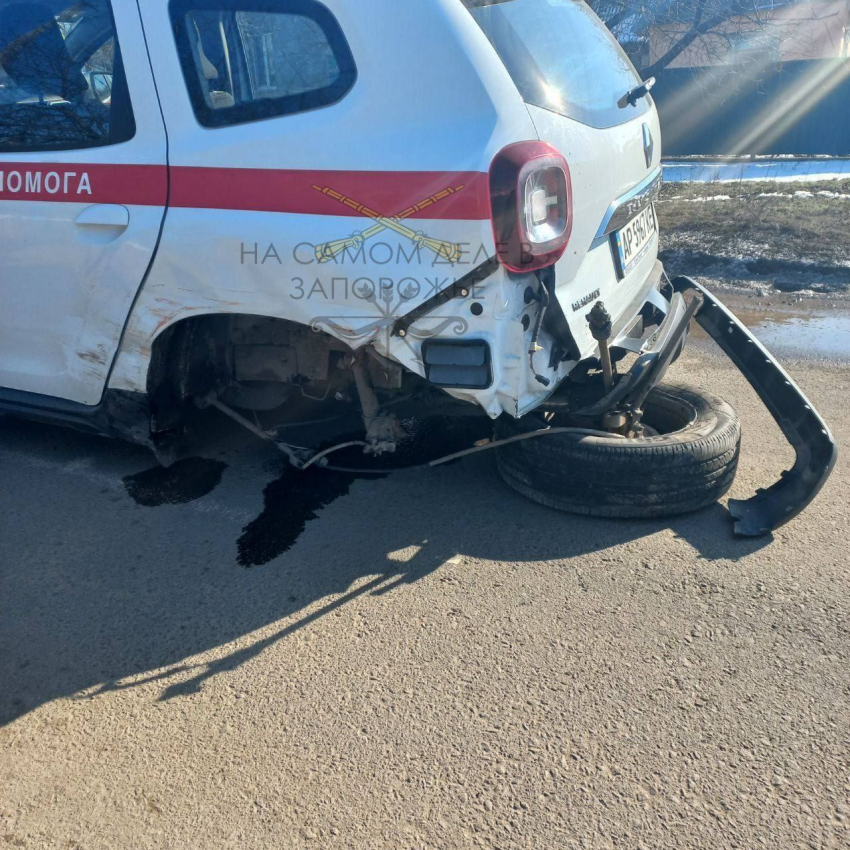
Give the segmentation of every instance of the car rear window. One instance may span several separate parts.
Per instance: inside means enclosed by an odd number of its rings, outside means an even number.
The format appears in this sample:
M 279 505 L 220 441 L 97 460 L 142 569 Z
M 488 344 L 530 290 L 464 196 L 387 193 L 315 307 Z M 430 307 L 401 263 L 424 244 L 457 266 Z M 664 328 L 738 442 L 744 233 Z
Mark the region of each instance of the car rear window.
M 641 82 L 631 62 L 599 18 L 580 0 L 461 0 L 483 31 L 499 55 L 525 102 L 567 116 L 588 125 L 599 128 L 610 127 L 646 113 L 651 103 L 648 97 L 642 98 L 633 106 L 627 105 L 624 95 Z

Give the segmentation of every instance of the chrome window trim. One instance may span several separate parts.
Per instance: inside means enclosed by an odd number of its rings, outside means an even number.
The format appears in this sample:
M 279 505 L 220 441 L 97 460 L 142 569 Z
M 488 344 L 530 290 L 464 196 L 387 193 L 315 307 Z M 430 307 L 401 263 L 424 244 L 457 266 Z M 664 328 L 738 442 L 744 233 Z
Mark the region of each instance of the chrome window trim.
M 594 242 L 603 239 L 624 225 L 635 215 L 655 200 L 660 191 L 662 180 L 662 169 L 659 165 L 654 171 L 627 193 L 616 200 L 610 205 L 606 213 L 595 237 Z

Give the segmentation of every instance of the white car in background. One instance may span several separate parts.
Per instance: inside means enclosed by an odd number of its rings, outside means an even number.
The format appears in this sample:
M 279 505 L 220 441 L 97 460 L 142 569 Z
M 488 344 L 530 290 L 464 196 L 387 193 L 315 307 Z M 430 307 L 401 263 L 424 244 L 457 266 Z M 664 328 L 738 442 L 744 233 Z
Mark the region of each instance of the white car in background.
M 213 406 L 275 441 L 298 468 L 333 464 L 333 444 L 326 427 L 310 429 L 314 445 L 287 443 L 285 429 L 357 410 L 366 453 L 392 452 L 405 435 L 405 411 L 465 414 L 476 409 L 495 421 L 498 466 L 509 485 L 546 505 L 603 516 L 658 516 L 690 510 L 715 502 L 730 487 L 738 461 L 741 426 L 727 403 L 697 390 L 658 383 L 682 348 L 694 316 L 724 346 L 764 398 L 800 454 L 794 470 L 765 494 L 732 506 L 741 533 L 762 534 L 800 511 L 814 496 L 834 464 L 835 447 L 825 425 L 781 368 L 718 301 L 690 279 L 668 280 L 660 263 L 654 202 L 661 183 L 661 134 L 649 90 L 599 19 L 577 0 L 104 0 L 0 0 L 0 404 L 6 412 L 67 423 L 145 443 L 167 464 L 191 450 L 188 422 L 196 408 Z

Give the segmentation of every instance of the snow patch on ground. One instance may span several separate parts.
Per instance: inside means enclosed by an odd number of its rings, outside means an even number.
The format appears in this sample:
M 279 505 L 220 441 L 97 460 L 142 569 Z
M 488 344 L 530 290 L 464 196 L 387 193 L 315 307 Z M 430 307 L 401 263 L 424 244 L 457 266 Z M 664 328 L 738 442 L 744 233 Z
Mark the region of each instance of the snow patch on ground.
M 755 198 L 780 198 L 784 199 L 821 197 L 833 200 L 850 200 L 850 194 L 826 191 L 822 190 L 813 193 L 808 191 L 799 190 L 792 193 L 774 192 L 759 193 Z
M 732 200 L 731 195 L 712 195 L 714 196 L 709 196 L 690 198 L 670 199 L 670 201 L 661 201 L 664 202 L 695 203 L 701 203 L 715 201 L 723 201 Z
M 739 182 L 745 180 L 789 181 L 807 182 L 850 178 L 850 159 L 810 159 L 772 158 L 767 160 L 750 160 L 741 162 L 673 160 L 663 163 L 664 182 Z
M 786 199 L 819 197 L 832 200 L 850 200 L 850 194 L 822 190 L 815 192 L 803 190 L 797 190 L 792 193 L 782 192 L 763 192 L 750 197 L 758 199 Z M 661 204 L 672 203 L 700 203 L 720 201 L 739 200 L 747 200 L 747 196 L 742 195 L 734 196 L 722 194 L 687 198 L 663 198 L 656 202 Z

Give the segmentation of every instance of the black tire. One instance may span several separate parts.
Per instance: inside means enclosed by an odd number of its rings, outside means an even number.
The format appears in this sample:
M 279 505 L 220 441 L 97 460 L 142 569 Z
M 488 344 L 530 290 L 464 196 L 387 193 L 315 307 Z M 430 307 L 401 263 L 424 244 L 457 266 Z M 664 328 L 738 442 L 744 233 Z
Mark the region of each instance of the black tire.
M 536 502 L 560 510 L 592 516 L 627 518 L 666 517 L 693 511 L 715 503 L 728 491 L 736 475 L 741 439 L 740 421 L 734 410 L 723 399 L 685 385 L 661 385 L 650 393 L 644 406 L 644 421 L 660 432 L 659 436 L 622 440 L 570 434 L 558 434 L 518 441 L 496 449 L 498 468 L 503 479 L 512 489 Z M 504 415 L 497 423 L 497 438 L 507 438 L 540 427 Z

